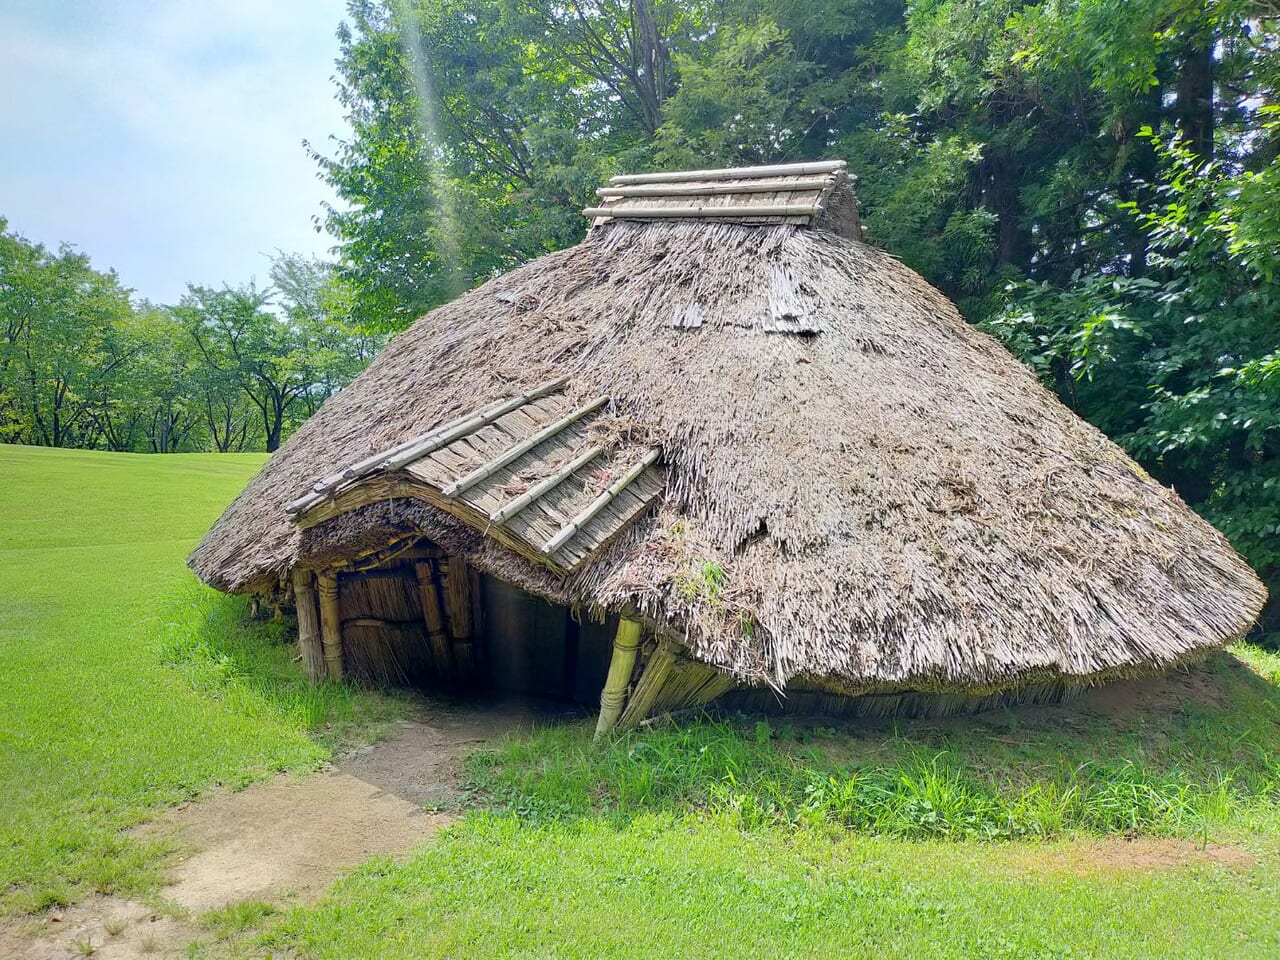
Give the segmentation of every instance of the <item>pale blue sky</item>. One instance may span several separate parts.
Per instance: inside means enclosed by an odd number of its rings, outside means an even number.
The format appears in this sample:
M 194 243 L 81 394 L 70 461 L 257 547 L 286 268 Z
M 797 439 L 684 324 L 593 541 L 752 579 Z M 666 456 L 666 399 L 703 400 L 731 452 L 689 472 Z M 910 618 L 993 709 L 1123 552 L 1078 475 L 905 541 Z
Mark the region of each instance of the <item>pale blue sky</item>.
M 177 301 L 188 281 L 210 285 L 267 279 L 267 256 L 277 249 L 323 254 L 332 241 L 314 230 L 313 219 L 332 196 L 300 142 L 305 138 L 318 146 L 345 130 L 331 79 L 337 48 L 335 30 L 344 13 L 343 0 L 169 0 L 0 0 L 0 213 L 18 233 L 51 246 L 68 240 L 90 256 L 98 269 L 113 267 L 138 296 L 161 302 Z

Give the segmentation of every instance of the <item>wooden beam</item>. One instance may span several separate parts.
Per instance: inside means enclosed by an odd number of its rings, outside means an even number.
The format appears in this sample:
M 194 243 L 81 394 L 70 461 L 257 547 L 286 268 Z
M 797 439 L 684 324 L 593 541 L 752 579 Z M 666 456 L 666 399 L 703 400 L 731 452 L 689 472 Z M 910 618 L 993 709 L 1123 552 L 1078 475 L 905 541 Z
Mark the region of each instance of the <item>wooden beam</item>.
M 543 552 L 549 556 L 555 553 L 562 547 L 610 503 L 647 468 L 657 460 L 660 452 L 657 448 L 652 448 L 635 464 L 616 480 L 601 494 L 568 524 L 560 529 L 542 548 Z
M 675 643 L 664 636 L 648 660 L 618 722 L 618 729 L 630 729 L 648 717 L 669 677 L 675 660 L 676 648 Z
M 445 631 L 445 624 L 435 572 L 435 565 L 430 559 L 415 564 L 423 613 L 428 638 L 438 677 L 447 678 L 454 673 L 449 641 Z
M 704 196 L 776 192 L 781 193 L 818 191 L 826 189 L 831 183 L 829 176 L 797 180 L 765 180 L 736 183 L 723 182 L 698 184 L 674 183 L 667 185 L 646 185 L 607 187 L 598 188 L 596 194 L 604 198 L 659 198 L 685 196 Z
M 323 571 L 317 575 L 317 585 L 319 596 L 321 631 L 324 661 L 329 679 L 341 682 L 344 675 L 341 623 L 341 612 L 338 579 L 334 571 Z
M 822 209 L 818 204 L 757 204 L 749 205 L 711 207 L 703 205 L 657 207 L 625 206 L 588 207 L 582 212 L 587 218 L 608 217 L 626 219 L 714 218 L 789 217 L 811 217 L 820 214 Z
M 473 626 L 473 613 L 471 599 L 471 578 L 467 562 L 461 556 L 453 555 L 448 558 L 444 576 L 444 605 L 448 622 L 454 663 L 459 677 L 465 679 L 473 679 L 476 669 Z
M 325 666 L 315 588 L 311 571 L 295 567 L 292 574 L 298 627 L 298 643 L 305 672 L 310 682 L 319 683 L 325 676 Z
M 627 690 L 639 647 L 642 626 L 638 620 L 623 618 L 620 622 L 614 641 L 608 674 L 601 697 L 601 708 L 595 733 L 597 740 L 613 731 L 626 701 Z
M 732 168 L 661 172 L 642 174 L 618 175 L 610 178 L 609 185 L 614 186 L 653 183 L 671 183 L 698 180 L 716 181 L 734 179 L 752 179 L 768 177 L 831 174 L 846 168 L 846 161 L 837 160 Z
M 571 425 L 597 410 L 608 402 L 608 397 L 601 396 L 513 445 L 491 460 L 472 471 L 460 479 L 442 488 L 442 495 L 453 497 L 459 495 L 511 463 L 532 449 L 555 436 Z

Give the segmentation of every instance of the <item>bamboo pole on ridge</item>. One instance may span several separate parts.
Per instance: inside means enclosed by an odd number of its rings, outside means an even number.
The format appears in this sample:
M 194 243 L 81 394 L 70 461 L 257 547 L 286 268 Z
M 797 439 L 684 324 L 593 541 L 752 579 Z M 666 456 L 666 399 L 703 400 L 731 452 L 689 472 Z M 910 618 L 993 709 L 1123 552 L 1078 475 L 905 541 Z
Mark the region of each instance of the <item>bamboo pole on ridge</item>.
M 631 675 L 637 656 L 641 633 L 641 625 L 639 621 L 624 617 L 620 622 L 614 641 L 608 674 L 601 697 L 601 708 L 595 733 L 597 740 L 611 732 L 616 725 L 624 704 Z

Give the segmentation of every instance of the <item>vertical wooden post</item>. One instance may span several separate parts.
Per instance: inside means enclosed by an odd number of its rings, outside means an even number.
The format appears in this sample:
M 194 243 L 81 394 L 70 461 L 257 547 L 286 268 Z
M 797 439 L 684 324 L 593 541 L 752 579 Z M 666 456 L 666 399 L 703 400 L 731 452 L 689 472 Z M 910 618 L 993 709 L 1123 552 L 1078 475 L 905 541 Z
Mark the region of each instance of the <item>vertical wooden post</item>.
M 601 708 L 594 738 L 599 739 L 614 729 L 622 710 L 640 642 L 641 624 L 636 620 L 624 618 L 620 622 L 614 641 L 609 669 L 601 699 Z
M 429 559 L 415 564 L 424 621 L 438 677 L 447 678 L 453 673 L 453 667 L 448 638 L 445 633 L 445 623 L 439 595 L 433 562 Z
M 647 717 L 668 679 L 675 661 L 675 644 L 665 636 L 659 643 L 644 668 L 618 722 L 619 729 L 629 729 Z
M 298 642 L 305 671 L 310 682 L 317 683 L 325 677 L 325 665 L 321 640 L 320 624 L 316 601 L 316 594 L 311 571 L 294 568 L 293 579 L 298 628 Z
M 444 605 L 448 620 L 455 669 L 460 678 L 473 680 L 476 668 L 472 636 L 471 578 L 466 560 L 457 556 L 450 556 L 447 561 L 447 569 L 444 576 Z
M 328 675 L 331 680 L 340 681 L 344 675 L 341 626 L 341 612 L 337 574 L 331 571 L 325 571 L 317 574 L 317 585 L 319 597 L 322 642 L 324 659 Z

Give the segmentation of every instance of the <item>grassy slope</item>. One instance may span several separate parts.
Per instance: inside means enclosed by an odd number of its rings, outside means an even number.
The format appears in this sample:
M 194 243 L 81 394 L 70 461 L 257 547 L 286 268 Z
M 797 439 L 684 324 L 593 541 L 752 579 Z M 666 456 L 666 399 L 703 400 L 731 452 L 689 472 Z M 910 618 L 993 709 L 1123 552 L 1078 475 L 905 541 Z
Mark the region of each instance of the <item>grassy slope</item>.
M 1120 714 L 1054 708 L 932 724 L 860 725 L 851 733 L 706 723 L 624 739 L 605 751 L 589 748 L 589 724 L 520 738 L 470 763 L 472 785 L 485 806 L 404 863 L 374 861 L 341 883 L 326 901 L 278 916 L 250 905 L 237 913 L 222 949 L 262 956 L 263 940 L 306 957 L 647 957 L 846 956 L 858 952 L 887 957 L 1272 957 L 1280 954 L 1280 814 L 1277 809 L 1280 659 L 1245 649 L 1212 669 L 1210 698 L 1175 695 Z M 0 886 L 10 907 L 31 907 L 98 888 L 138 891 L 154 880 L 155 858 L 119 832 L 159 804 L 284 768 L 305 769 L 321 759 L 334 722 L 362 724 L 397 713 L 397 703 L 336 688 L 306 689 L 274 629 L 245 624 L 242 606 L 193 589 L 180 561 L 192 542 L 253 469 L 256 458 L 194 457 L 136 458 L 0 446 L 0 785 Z M 1208 837 L 1236 846 L 1233 863 L 1204 858 L 1142 870 L 1121 835 L 1141 832 Z M 994 831 L 1055 839 L 979 841 Z M 852 806 L 846 793 L 816 790 L 824 783 L 857 785 Z M 867 797 L 877 798 L 874 822 L 860 820 Z
M 278 770 L 311 768 L 328 754 L 307 736 L 309 724 L 324 722 L 324 706 L 299 713 L 280 697 L 293 682 L 286 652 L 238 622 L 244 606 L 195 588 L 182 560 L 201 534 L 263 461 L 259 455 L 145 457 L 0 445 L 0 687 L 0 906 L 25 910 L 74 898 L 91 889 L 137 892 L 155 884 L 155 854 L 121 832 L 156 806 L 187 798 L 216 783 L 237 785 Z M 253 662 L 254 684 L 233 682 L 236 662 Z M 182 670 L 161 661 L 180 658 Z
M 1280 785 L 1276 754 L 1280 729 L 1280 658 L 1244 647 L 1196 673 L 1194 685 L 1175 680 L 1160 695 L 1117 709 L 1112 693 L 1079 707 L 1040 708 L 934 723 L 864 724 L 840 731 L 709 722 L 629 736 L 604 749 L 590 747 L 590 725 L 540 731 L 471 758 L 472 787 L 493 812 L 474 814 L 407 863 L 374 862 L 341 883 L 325 903 L 292 911 L 249 948 L 280 947 L 306 957 L 786 957 L 1003 958 L 1274 957 L 1280 955 Z M 852 804 L 841 791 L 830 785 L 855 785 Z
M 292 911 L 250 946 L 282 947 L 307 957 L 797 957 L 1006 958 L 1269 957 L 1280 955 L 1280 757 L 1280 657 L 1242 646 L 1191 673 L 1152 684 L 1107 688 L 1072 706 L 1021 709 L 938 722 L 862 723 L 839 729 L 759 722 L 696 723 L 623 737 L 607 748 L 590 746 L 590 724 L 540 731 L 471 757 L 469 776 L 475 797 L 486 806 L 407 863 L 374 862 L 344 881 L 325 903 Z

